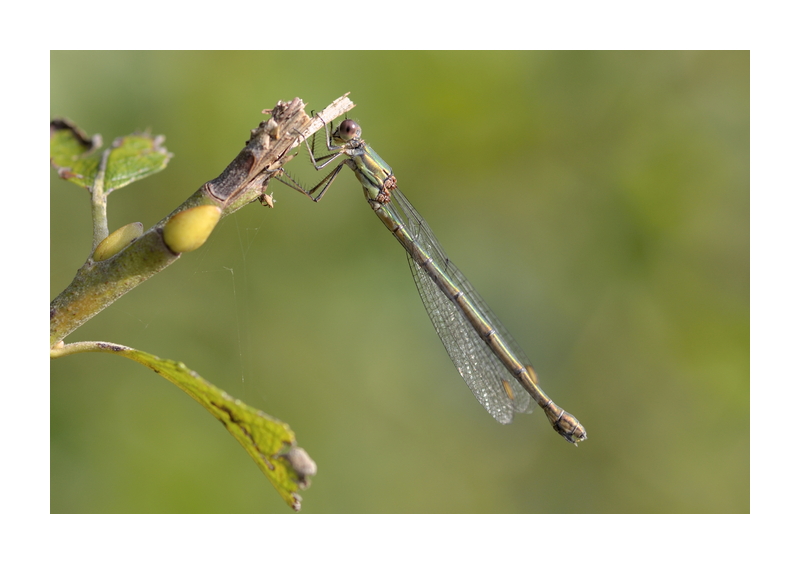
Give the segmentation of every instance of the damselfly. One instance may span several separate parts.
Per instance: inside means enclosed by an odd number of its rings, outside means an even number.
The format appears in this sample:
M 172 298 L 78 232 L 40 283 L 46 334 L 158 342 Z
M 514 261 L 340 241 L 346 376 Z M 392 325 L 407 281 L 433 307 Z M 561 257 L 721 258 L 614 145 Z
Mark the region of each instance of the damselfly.
M 296 183 L 284 182 L 318 202 L 346 164 L 362 184 L 364 194 L 372 209 L 405 249 L 417 288 L 432 322 L 454 364 L 477 399 L 496 420 L 504 424 L 510 423 L 515 412 L 532 412 L 531 397 L 541 406 L 556 431 L 569 442 L 574 444 L 587 438 L 585 429 L 576 418 L 556 405 L 539 386 L 537 377 L 526 355 L 456 266 L 450 261 L 428 225 L 398 188 L 391 168 L 374 150 L 361 139 L 361 127 L 354 121 L 346 118 L 332 133 L 324 126 L 328 153 L 317 157 L 313 148 L 306 143 L 313 164 L 318 171 L 343 156 L 338 165 L 311 190 L 306 190 Z

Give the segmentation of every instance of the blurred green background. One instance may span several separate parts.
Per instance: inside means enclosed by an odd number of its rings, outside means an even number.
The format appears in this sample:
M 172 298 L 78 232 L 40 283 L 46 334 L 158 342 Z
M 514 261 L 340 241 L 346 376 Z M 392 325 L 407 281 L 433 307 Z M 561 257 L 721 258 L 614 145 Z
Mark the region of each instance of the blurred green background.
M 101 338 L 184 362 L 230 394 L 289 423 L 320 469 L 302 503 L 304 512 L 749 512 L 749 52 L 302 52 L 52 52 L 50 117 L 66 117 L 106 141 L 145 127 L 164 136 L 174 158 L 167 170 L 110 196 L 109 229 L 138 220 L 149 228 L 228 164 L 263 117 L 259 111 L 296 96 L 318 110 L 349 90 L 366 140 L 393 166 L 400 187 L 432 227 L 441 243 L 533 360 L 545 391 L 586 426 L 589 439 L 575 449 L 553 432 L 540 410 L 500 426 L 482 409 L 454 369 L 420 302 L 401 247 L 373 214 L 347 169 L 318 204 L 274 182 L 275 210 L 251 205 L 223 221 L 207 244 L 127 295 L 69 337 L 70 341 Z M 184 393 L 138 364 L 110 355 L 77 355 L 51 362 L 51 512 L 290 512 L 248 456 L 216 420 Z M 90 252 L 91 228 L 87 193 L 51 174 L 51 298 L 64 288 Z M 288 168 L 308 186 L 320 178 L 302 154 Z

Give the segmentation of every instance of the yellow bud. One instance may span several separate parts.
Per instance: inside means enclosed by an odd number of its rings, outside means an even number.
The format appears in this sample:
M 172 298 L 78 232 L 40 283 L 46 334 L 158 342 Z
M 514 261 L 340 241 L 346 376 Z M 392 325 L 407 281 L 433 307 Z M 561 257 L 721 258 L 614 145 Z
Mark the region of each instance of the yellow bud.
M 164 241 L 171 251 L 177 254 L 194 250 L 203 245 L 219 221 L 221 214 L 221 210 L 212 204 L 190 208 L 175 215 L 168 221 L 163 230 Z
M 139 222 L 135 222 L 126 225 L 116 230 L 99 243 L 93 254 L 93 260 L 97 262 L 105 260 L 115 255 L 129 245 L 129 244 L 142 235 L 143 231 L 143 225 Z

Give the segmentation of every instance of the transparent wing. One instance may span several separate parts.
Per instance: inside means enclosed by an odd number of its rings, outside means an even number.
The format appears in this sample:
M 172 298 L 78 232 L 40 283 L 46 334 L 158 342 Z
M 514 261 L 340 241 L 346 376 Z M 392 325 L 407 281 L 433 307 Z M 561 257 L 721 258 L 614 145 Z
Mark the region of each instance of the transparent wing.
M 482 340 L 461 310 L 433 281 L 425 270 L 407 255 L 414 279 L 426 310 L 452 361 L 476 398 L 497 421 L 504 424 L 510 423 L 515 412 L 530 412 L 533 408 L 530 395 L 521 386 L 494 354 L 490 347 Z M 510 350 L 526 365 L 531 365 L 525 354 L 460 271 L 449 260 L 427 224 L 399 190 L 393 190 L 391 203 L 387 204 L 395 211 L 398 218 L 406 218 L 405 225 L 416 241 L 432 258 L 437 265 L 451 277 L 503 339 Z M 504 389 L 503 382 L 507 383 L 513 391 L 513 399 L 509 398 Z

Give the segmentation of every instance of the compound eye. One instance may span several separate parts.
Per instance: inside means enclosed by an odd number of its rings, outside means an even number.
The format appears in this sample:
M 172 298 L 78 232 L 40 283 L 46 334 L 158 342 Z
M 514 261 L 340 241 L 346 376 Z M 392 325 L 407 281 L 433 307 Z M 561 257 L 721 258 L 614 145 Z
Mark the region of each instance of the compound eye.
M 350 119 L 346 119 L 339 125 L 338 130 L 339 137 L 344 140 L 347 141 L 360 137 L 361 131 L 360 127 L 355 121 Z

